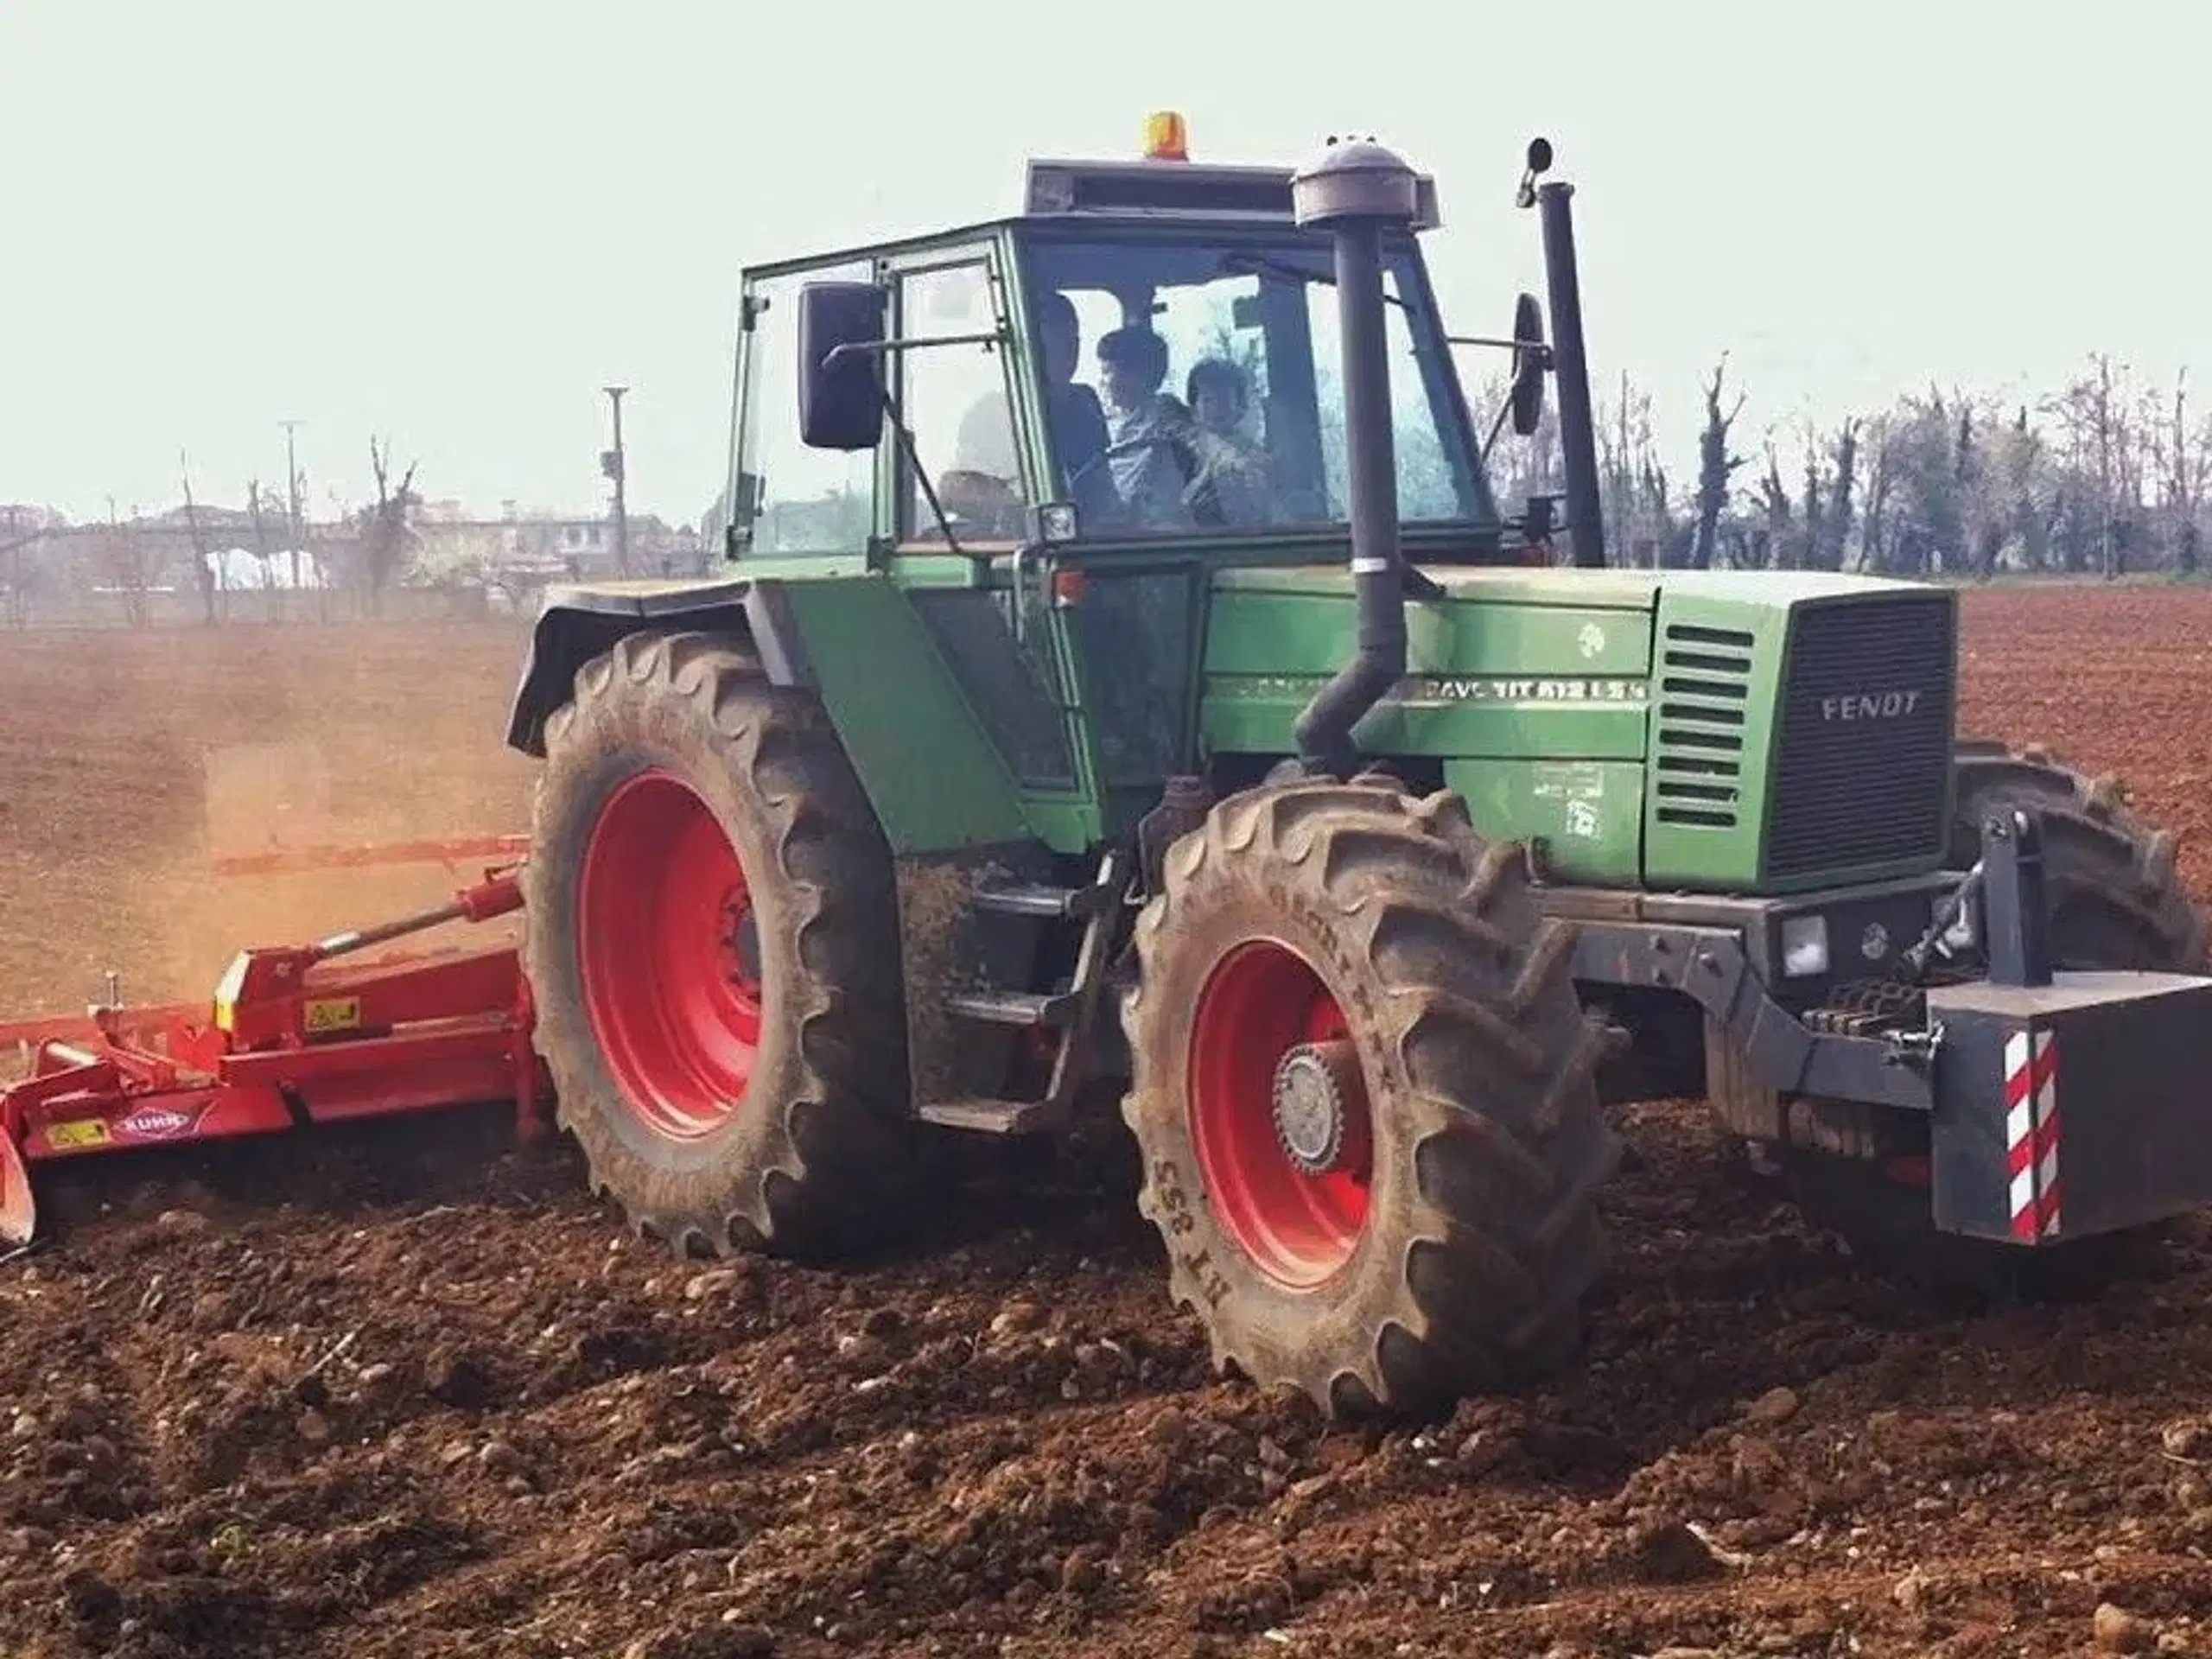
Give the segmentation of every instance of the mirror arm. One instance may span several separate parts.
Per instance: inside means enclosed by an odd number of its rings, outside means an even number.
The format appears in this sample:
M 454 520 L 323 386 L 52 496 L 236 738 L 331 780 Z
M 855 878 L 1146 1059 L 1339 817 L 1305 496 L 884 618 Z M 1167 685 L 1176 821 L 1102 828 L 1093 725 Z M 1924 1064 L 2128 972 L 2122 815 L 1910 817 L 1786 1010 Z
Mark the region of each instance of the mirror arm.
M 1478 336 L 1446 335 L 1446 345 L 1489 347 L 1531 353 L 1538 359 L 1540 370 L 1547 372 L 1554 367 L 1552 349 L 1549 345 L 1540 341 Z
M 883 355 L 931 346 L 967 344 L 994 346 L 1004 343 L 1005 336 L 1001 331 L 944 336 L 897 338 L 866 342 L 848 341 L 834 346 L 823 356 L 822 367 L 832 368 L 849 357 Z
M 1510 388 L 1507 397 L 1496 415 L 1481 449 L 1480 457 L 1484 465 L 1487 466 L 1492 450 L 1512 410 L 1512 391 Z

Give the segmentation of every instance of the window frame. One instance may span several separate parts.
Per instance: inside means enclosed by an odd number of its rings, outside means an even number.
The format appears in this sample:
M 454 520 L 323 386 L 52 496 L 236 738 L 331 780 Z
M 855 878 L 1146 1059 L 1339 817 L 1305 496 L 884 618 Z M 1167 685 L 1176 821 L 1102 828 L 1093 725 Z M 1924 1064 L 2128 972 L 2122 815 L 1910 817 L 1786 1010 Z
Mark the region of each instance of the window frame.
M 1414 533 L 1495 537 L 1505 523 L 1481 452 L 1481 442 L 1449 345 L 1422 248 L 1415 236 L 1386 235 L 1382 249 L 1385 283 L 1395 281 L 1412 313 L 1406 317 L 1409 348 L 1447 465 L 1464 470 L 1472 489 L 1474 512 L 1465 517 L 1411 520 L 1404 528 Z M 1046 271 L 1063 250 L 1084 247 L 1183 246 L 1279 254 L 1294 243 L 1303 255 L 1327 245 L 1310 232 L 1287 234 L 1281 226 L 1155 225 L 1123 219 L 1096 224 L 1022 223 L 1013 228 L 1007 269 L 1011 305 L 1019 308 L 1025 348 L 1020 369 L 1033 410 L 1046 407 L 1040 359 L 1026 346 L 1038 337 L 1038 297 L 1050 283 Z M 1243 527 L 1205 525 L 1183 529 L 1083 529 L 1082 542 L 1110 549 L 1341 538 L 1350 531 L 1347 518 Z M 1056 435 L 1039 417 L 1031 429 L 1037 476 L 1048 493 L 1032 499 L 1065 499 L 1067 484 Z M 1327 284 L 1316 283 L 1306 289 L 1333 295 Z
M 881 537 L 883 516 L 881 443 L 871 456 L 867 475 L 870 496 L 867 533 L 860 547 L 784 549 L 761 552 L 753 543 L 758 520 L 755 503 L 741 498 L 741 486 L 769 423 L 763 419 L 762 398 L 774 392 L 762 384 L 758 302 L 764 289 L 790 289 L 796 318 L 796 294 L 806 283 L 820 281 L 881 281 L 881 262 L 873 256 L 849 251 L 798 264 L 754 268 L 741 273 L 738 332 L 733 371 L 731 429 L 725 486 L 728 513 L 724 559 L 849 558 L 866 554 Z M 798 437 L 796 323 L 794 320 L 791 356 L 794 378 L 785 389 L 789 442 L 799 448 Z
M 906 315 L 906 279 L 942 270 L 982 267 L 993 322 L 1001 337 L 996 347 L 961 346 L 899 351 L 887 354 L 887 373 L 902 419 L 913 432 L 906 399 L 910 364 L 940 349 L 989 351 L 999 359 L 1000 382 L 1006 400 L 1019 492 L 1026 507 L 1039 500 L 1024 385 L 1029 363 L 1022 331 L 1012 314 L 1007 262 L 998 238 L 982 237 L 887 255 L 878 264 L 887 291 L 887 327 L 893 339 L 927 338 L 924 330 L 909 331 Z M 912 509 L 922 505 L 913 482 L 915 465 L 895 433 L 887 428 L 878 464 L 879 532 L 894 552 L 913 556 L 950 552 L 942 540 L 918 540 Z M 1019 536 L 982 538 L 960 537 L 960 548 L 1005 551 L 1020 544 Z M 922 448 L 922 435 L 916 431 L 916 449 Z

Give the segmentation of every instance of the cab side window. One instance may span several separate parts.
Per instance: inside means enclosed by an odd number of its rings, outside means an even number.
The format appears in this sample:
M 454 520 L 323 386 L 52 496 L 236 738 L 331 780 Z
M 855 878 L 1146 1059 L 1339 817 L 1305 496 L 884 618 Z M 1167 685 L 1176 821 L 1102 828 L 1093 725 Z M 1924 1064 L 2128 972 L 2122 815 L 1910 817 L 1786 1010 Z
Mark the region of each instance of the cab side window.
M 864 551 L 874 525 L 875 455 L 872 451 L 850 453 L 810 448 L 801 442 L 798 422 L 798 327 L 800 289 L 808 283 L 826 281 L 869 282 L 874 273 L 867 262 L 795 274 L 758 283 L 750 291 L 754 314 L 744 373 L 739 460 L 740 487 L 758 490 L 759 507 L 751 516 L 748 552 L 758 555 Z M 739 524 L 747 522 L 741 499 L 734 513 Z
M 1004 351 L 974 343 L 912 346 L 900 353 L 901 410 L 913 438 L 916 457 L 938 499 L 934 509 L 912 466 L 902 461 L 900 536 L 904 540 L 941 543 L 948 528 L 957 538 L 998 539 L 1019 537 L 1023 527 L 1025 499 Z M 1001 327 L 996 300 L 986 262 L 976 259 L 906 272 L 899 278 L 898 333 L 907 340 L 988 334 Z

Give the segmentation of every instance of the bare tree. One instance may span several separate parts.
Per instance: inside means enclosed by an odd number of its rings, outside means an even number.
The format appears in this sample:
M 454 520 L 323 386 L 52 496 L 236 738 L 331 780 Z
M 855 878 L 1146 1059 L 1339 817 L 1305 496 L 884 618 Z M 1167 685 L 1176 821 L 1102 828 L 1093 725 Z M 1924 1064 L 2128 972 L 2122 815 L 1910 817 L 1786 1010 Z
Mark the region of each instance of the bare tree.
M 1741 568 L 1759 569 L 1785 568 L 1790 562 L 1789 550 L 1794 536 L 1793 509 L 1789 492 L 1783 480 L 1777 448 L 1770 435 L 1763 442 L 1762 451 L 1765 464 L 1753 491 L 1757 511 L 1723 523 L 1723 535 L 1731 545 L 1731 562 Z
M 2212 436 L 2202 423 L 2193 429 L 2188 422 L 2185 368 L 2177 374 L 2170 417 L 2161 410 L 2147 410 L 2144 424 L 2152 458 L 2158 471 L 2158 490 L 2164 523 L 2163 538 L 2170 550 L 2173 569 L 2184 575 L 2196 575 L 2201 561 L 2201 514 L 2208 486 L 2212 483 Z
M 358 515 L 359 571 L 372 616 L 382 616 L 383 594 L 402 568 L 414 540 L 409 523 L 410 510 L 419 503 L 411 488 L 417 464 L 411 461 L 394 488 L 390 476 L 391 447 L 388 438 L 380 443 L 372 436 L 370 449 L 377 493 L 376 501 Z
M 2057 398 L 2052 410 L 2067 437 L 2069 506 L 2065 529 L 2069 569 L 2082 568 L 2084 552 L 2093 553 L 2095 568 L 2108 580 L 2122 573 L 2133 522 L 2126 504 L 2140 502 L 2140 470 L 2125 390 L 2126 369 L 2116 366 L 2107 353 L 2093 354 L 2087 372 L 2075 378 Z
M 188 539 L 192 549 L 194 575 L 201 599 L 203 626 L 214 626 L 218 621 L 219 571 L 200 522 L 191 485 L 188 456 L 180 450 L 180 474 Z
M 1725 353 L 1705 392 L 1707 419 L 1700 435 L 1699 478 L 1694 527 L 1688 563 L 1692 569 L 1711 569 L 1721 518 L 1728 502 L 1731 477 L 1746 461 L 1729 452 L 1730 429 L 1744 407 L 1745 394 L 1739 391 L 1731 409 L 1724 415 L 1720 407 L 1726 361 Z
M 1847 417 L 1832 441 L 1826 505 L 1821 508 L 1808 539 L 1808 567 L 1834 572 L 1842 569 L 1853 520 L 1856 470 L 1859 455 L 1860 422 Z M 1808 518 L 1814 515 L 1812 493 L 1818 487 L 1818 469 L 1808 462 Z
M 111 498 L 108 527 L 97 547 L 95 569 L 98 574 L 119 596 L 129 626 L 145 627 L 151 619 L 148 592 L 151 577 L 146 551 L 139 535 L 136 516 L 127 524 L 119 519 Z
M 0 592 L 5 594 L 7 623 L 12 627 L 28 626 L 30 616 L 29 567 L 25 556 L 27 550 L 40 539 L 41 529 L 34 527 L 28 535 L 24 532 L 20 509 L 12 505 L 0 509 L 0 552 L 6 554 L 8 573 L 4 583 L 0 583 Z
M 248 481 L 248 512 L 252 544 L 251 552 L 260 569 L 267 616 L 273 620 L 281 615 L 283 608 L 283 587 L 277 577 L 276 560 L 280 550 L 272 543 L 268 516 L 271 511 L 287 512 L 286 504 L 282 499 L 272 499 L 257 478 Z
M 1619 563 L 1656 569 L 1680 558 L 1681 537 L 1675 522 L 1666 469 L 1662 463 L 1654 429 L 1653 400 L 1649 391 L 1635 385 L 1624 372 L 1620 379 L 1617 401 L 1594 416 L 1602 492 L 1610 545 L 1618 550 Z

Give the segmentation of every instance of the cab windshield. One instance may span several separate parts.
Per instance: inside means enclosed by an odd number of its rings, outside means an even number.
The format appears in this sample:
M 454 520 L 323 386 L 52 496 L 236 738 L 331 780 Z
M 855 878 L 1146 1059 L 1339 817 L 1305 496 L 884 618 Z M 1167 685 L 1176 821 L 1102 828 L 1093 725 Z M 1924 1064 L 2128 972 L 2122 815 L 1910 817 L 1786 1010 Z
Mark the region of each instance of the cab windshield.
M 1031 234 L 1023 240 L 1023 285 L 1038 340 L 1055 476 L 1063 499 L 1075 502 L 1085 537 L 1211 536 L 1331 528 L 1346 520 L 1346 459 L 1338 300 L 1328 242 L 1309 235 L 1222 238 L 1208 245 L 1128 234 L 1107 240 L 1092 235 Z M 1444 338 L 1410 245 L 1385 251 L 1384 281 L 1399 509 L 1403 523 L 1496 524 L 1497 511 L 1478 465 Z

